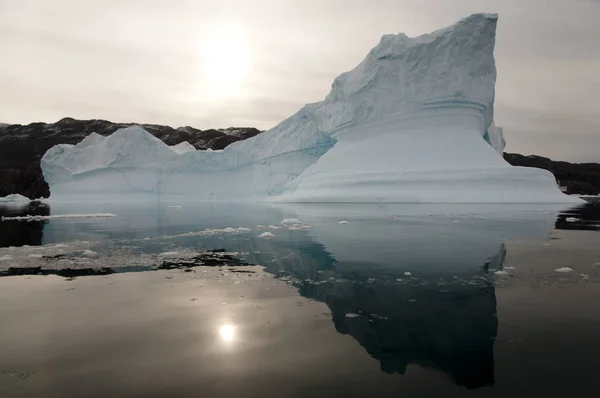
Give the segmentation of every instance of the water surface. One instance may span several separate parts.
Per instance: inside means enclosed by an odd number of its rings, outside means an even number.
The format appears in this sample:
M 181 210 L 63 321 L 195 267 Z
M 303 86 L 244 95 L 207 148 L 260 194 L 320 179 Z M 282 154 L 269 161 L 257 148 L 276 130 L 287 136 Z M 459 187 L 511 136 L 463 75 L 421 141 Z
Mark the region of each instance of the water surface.
M 0 345 L 0 395 L 5 396 L 442 396 L 537 396 L 563 394 L 590 396 L 598 387 L 595 360 L 600 354 L 600 313 L 595 306 L 600 293 L 600 245 L 598 208 L 592 205 L 569 209 L 553 206 L 421 205 L 201 205 L 156 203 L 151 205 L 54 204 L 46 212 L 53 214 L 111 212 L 116 218 L 0 223 L 0 259 L 0 268 L 37 266 L 52 267 L 112 267 L 118 274 L 67 279 L 56 276 L 14 276 L 0 278 L 0 318 L 4 320 Z M 224 266 L 139 272 L 161 262 L 165 252 L 185 253 L 222 248 L 255 267 Z M 60 260 L 42 259 L 42 254 L 61 252 Z M 565 266 L 573 270 L 566 273 L 554 271 Z M 83 256 L 85 249 L 97 253 L 92 257 Z M 271 238 L 259 237 L 269 230 Z

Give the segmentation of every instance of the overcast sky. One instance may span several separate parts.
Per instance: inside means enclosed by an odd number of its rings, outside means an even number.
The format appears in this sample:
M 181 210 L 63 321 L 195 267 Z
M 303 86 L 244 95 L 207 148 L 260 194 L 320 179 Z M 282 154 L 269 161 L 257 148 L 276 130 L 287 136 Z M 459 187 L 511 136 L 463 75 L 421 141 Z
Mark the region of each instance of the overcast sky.
M 335 76 L 358 65 L 383 34 L 402 32 L 414 36 L 436 30 L 475 12 L 496 12 L 500 15 L 495 56 L 498 69 L 496 93 L 496 124 L 505 127 L 508 151 L 542 155 L 569 161 L 600 161 L 600 0 L 234 0 L 0 0 L 0 122 L 25 124 L 35 121 L 52 122 L 66 116 L 84 119 L 94 118 L 208 128 L 249 125 L 268 130 L 307 103 L 323 100 Z

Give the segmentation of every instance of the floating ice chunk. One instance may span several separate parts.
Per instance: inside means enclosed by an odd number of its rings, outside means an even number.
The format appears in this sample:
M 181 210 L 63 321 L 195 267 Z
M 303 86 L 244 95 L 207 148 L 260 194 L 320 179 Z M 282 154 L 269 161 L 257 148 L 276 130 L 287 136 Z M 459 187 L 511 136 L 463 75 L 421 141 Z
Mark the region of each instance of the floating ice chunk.
M 176 251 L 167 251 L 169 252 L 164 252 L 159 254 L 159 257 L 168 258 L 177 258 L 181 256 L 180 252 Z
M 89 250 L 85 250 L 82 254 L 83 256 L 92 258 L 97 256 L 97 252 L 96 252 Z
M 269 232 L 265 232 L 260 235 L 259 234 L 259 238 L 268 239 L 270 239 L 276 236 L 273 233 Z
M 265 226 L 261 225 L 257 225 L 256 228 L 258 229 L 262 229 L 267 228 Z
M 295 224 L 290 227 L 289 226 L 289 230 L 303 230 L 312 229 L 312 227 L 311 225 L 307 225 Z
M 581 273 L 580 276 L 584 281 L 588 281 L 589 280 L 589 276 L 587 274 L 583 273 Z
M 514 270 L 517 268 L 513 266 L 505 266 L 504 269 L 507 270 Z
M 402 282 L 404 280 L 400 278 L 399 278 L 395 280 L 398 282 Z
M 573 217 L 567 217 L 565 220 L 568 222 L 575 222 L 580 220 L 579 218 Z
M 568 267 L 563 267 L 553 270 L 556 272 L 565 273 L 572 272 L 573 270 L 572 268 Z
M 407 276 L 412 276 L 412 273 L 407 271 L 408 272 L 404 272 L 404 275 Z
M 343 220 L 338 223 L 340 224 L 348 224 L 348 221 L 347 220 Z
M 223 232 L 228 233 L 245 233 L 250 232 L 252 231 L 248 228 L 242 227 L 235 228 L 229 227 L 223 229 Z
M 6 255 L 2 255 L 4 256 L 0 256 L 0 261 L 7 261 L 12 260 L 12 256 Z
M 495 275 L 504 276 L 510 274 L 506 271 L 503 270 L 499 270 L 494 272 Z
M 281 222 L 282 225 L 288 225 L 301 224 L 301 222 L 299 219 L 295 218 L 285 218 L 287 219 L 283 219 Z
M 279 229 L 281 228 L 280 226 L 270 225 L 269 224 L 268 229 L 273 229 L 277 230 L 275 229 Z
M 345 314 L 345 317 L 348 318 L 355 318 L 360 316 L 359 314 L 353 313 L 349 313 Z

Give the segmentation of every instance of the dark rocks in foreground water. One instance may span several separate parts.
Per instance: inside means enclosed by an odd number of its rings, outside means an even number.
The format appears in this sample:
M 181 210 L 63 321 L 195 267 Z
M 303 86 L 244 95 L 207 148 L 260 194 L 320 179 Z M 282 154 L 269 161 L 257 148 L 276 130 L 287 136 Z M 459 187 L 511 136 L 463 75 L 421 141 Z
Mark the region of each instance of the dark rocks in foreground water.
M 177 259 L 167 260 L 157 267 L 159 269 L 172 269 L 189 268 L 199 266 L 206 266 L 210 267 L 221 266 L 247 266 L 251 265 L 231 255 L 226 253 L 225 249 L 216 249 L 214 250 L 210 250 L 193 257 L 184 259 Z
M 5 271 L 0 271 L 0 277 L 5 276 L 14 276 L 37 275 L 56 275 L 67 278 L 71 278 L 79 276 L 108 275 L 116 272 L 110 268 L 103 267 L 95 269 L 93 268 L 74 268 L 52 269 L 44 269 L 40 266 L 37 267 L 11 267 Z
M 178 259 L 177 258 L 165 260 L 157 266 L 147 266 L 141 267 L 137 266 L 127 267 L 128 266 L 112 268 L 108 267 L 90 268 L 43 268 L 42 266 L 28 267 L 10 267 L 4 271 L 0 271 L 0 277 L 12 276 L 51 275 L 55 275 L 67 278 L 72 278 L 82 276 L 87 276 L 108 275 L 116 273 L 162 270 L 183 269 L 188 272 L 192 267 L 204 266 L 209 267 L 232 266 L 236 267 L 254 265 L 243 261 L 226 252 L 225 249 L 216 249 L 200 252 L 196 256 Z M 68 254 L 58 254 L 50 256 L 44 256 L 43 259 L 48 260 L 63 260 L 72 257 Z M 244 270 L 231 270 L 231 272 L 246 273 L 254 273 L 254 271 Z

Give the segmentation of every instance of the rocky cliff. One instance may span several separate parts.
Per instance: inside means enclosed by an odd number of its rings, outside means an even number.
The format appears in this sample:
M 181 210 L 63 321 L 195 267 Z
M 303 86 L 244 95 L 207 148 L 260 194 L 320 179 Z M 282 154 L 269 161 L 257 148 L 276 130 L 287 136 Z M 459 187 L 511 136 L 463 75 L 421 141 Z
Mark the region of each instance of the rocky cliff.
M 508 153 L 504 153 L 504 159 L 513 166 L 519 166 L 545 169 L 553 173 L 561 186 L 566 186 L 568 194 L 595 195 L 600 194 L 600 163 L 582 163 L 580 164 L 561 161 L 554 161 L 544 157 L 532 155 L 526 156 L 518 154 Z

